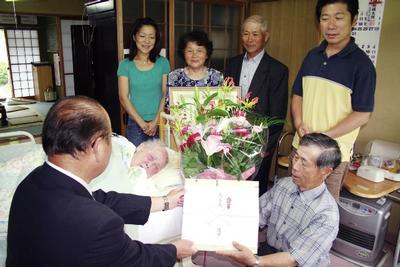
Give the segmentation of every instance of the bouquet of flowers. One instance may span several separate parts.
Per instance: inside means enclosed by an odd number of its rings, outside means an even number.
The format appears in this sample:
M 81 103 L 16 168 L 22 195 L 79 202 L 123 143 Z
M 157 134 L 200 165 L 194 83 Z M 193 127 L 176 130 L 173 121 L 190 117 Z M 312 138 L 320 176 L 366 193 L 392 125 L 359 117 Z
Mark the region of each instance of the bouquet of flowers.
M 183 173 L 185 177 L 224 179 L 248 179 L 256 170 L 262 159 L 263 150 L 266 146 L 266 139 L 268 135 L 268 127 L 282 122 L 284 120 L 262 116 L 252 110 L 258 102 L 258 98 L 251 98 L 249 94 L 242 99 L 232 99 L 233 79 L 228 77 L 217 91 L 212 91 L 208 88 L 202 92 L 196 87 L 193 99 L 180 98 L 177 105 L 171 105 L 171 115 L 174 119 L 173 127 L 179 138 L 179 147 L 182 154 L 182 162 Z

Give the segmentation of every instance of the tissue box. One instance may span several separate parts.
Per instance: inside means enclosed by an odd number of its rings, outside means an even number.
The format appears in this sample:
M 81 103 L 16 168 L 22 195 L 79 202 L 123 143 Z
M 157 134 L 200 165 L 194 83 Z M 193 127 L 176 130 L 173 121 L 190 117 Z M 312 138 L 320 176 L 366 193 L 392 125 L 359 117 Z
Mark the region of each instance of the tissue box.
M 393 173 L 389 171 L 385 170 L 385 178 L 391 180 L 398 182 L 400 182 L 400 173 Z
M 357 172 L 357 176 L 361 177 L 373 182 L 383 182 L 384 180 L 385 174 L 385 170 L 372 166 L 362 166 L 358 168 Z

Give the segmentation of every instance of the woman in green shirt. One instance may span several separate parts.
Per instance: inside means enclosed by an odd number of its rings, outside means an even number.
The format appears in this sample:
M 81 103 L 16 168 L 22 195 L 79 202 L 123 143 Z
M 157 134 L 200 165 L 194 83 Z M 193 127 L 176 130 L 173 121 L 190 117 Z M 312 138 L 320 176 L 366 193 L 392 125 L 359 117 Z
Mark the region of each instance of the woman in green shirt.
M 159 55 L 161 48 L 161 35 L 155 22 L 150 18 L 140 18 L 134 23 L 131 36 L 130 52 L 128 57 L 120 62 L 118 70 L 119 99 L 121 104 L 129 116 L 127 130 L 127 138 L 136 146 L 149 139 L 158 138 L 158 128 L 159 114 L 163 110 L 165 101 L 167 75 L 170 70 L 169 62 L 166 58 Z

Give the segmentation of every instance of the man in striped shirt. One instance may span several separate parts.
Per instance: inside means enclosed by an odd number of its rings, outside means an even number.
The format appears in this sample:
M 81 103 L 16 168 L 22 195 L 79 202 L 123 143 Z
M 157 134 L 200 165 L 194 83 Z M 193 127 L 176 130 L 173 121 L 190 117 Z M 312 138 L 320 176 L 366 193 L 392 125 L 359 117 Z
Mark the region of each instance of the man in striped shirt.
M 260 227 L 267 227 L 267 244 L 259 248 L 259 253 L 262 257 L 254 256 L 249 249 L 237 243 L 232 244 L 239 250 L 235 251 L 224 251 L 219 253 L 230 257 L 243 264 L 250 266 L 329 266 L 329 252 L 338 231 L 339 221 L 339 211 L 335 200 L 329 192 L 324 182 L 327 176 L 341 163 L 341 153 L 337 142 L 331 138 L 321 133 L 305 134 L 300 141 L 298 149 L 292 159 L 293 168 L 291 177 L 280 179 L 273 188 L 260 197 Z

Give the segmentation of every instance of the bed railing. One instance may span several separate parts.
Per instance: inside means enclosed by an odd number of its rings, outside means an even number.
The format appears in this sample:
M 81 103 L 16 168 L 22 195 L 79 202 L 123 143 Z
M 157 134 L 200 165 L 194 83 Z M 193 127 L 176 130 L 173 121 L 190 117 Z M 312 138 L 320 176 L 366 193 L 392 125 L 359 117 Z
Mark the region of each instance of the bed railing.
M 23 138 L 27 138 L 31 141 L 26 142 L 29 143 L 36 144 L 36 142 L 33 136 L 33 135 L 28 132 L 22 131 L 12 131 L 14 132 L 10 132 L 0 133 L 0 140 L 5 142 L 9 142 L 20 139 L 21 137 Z

